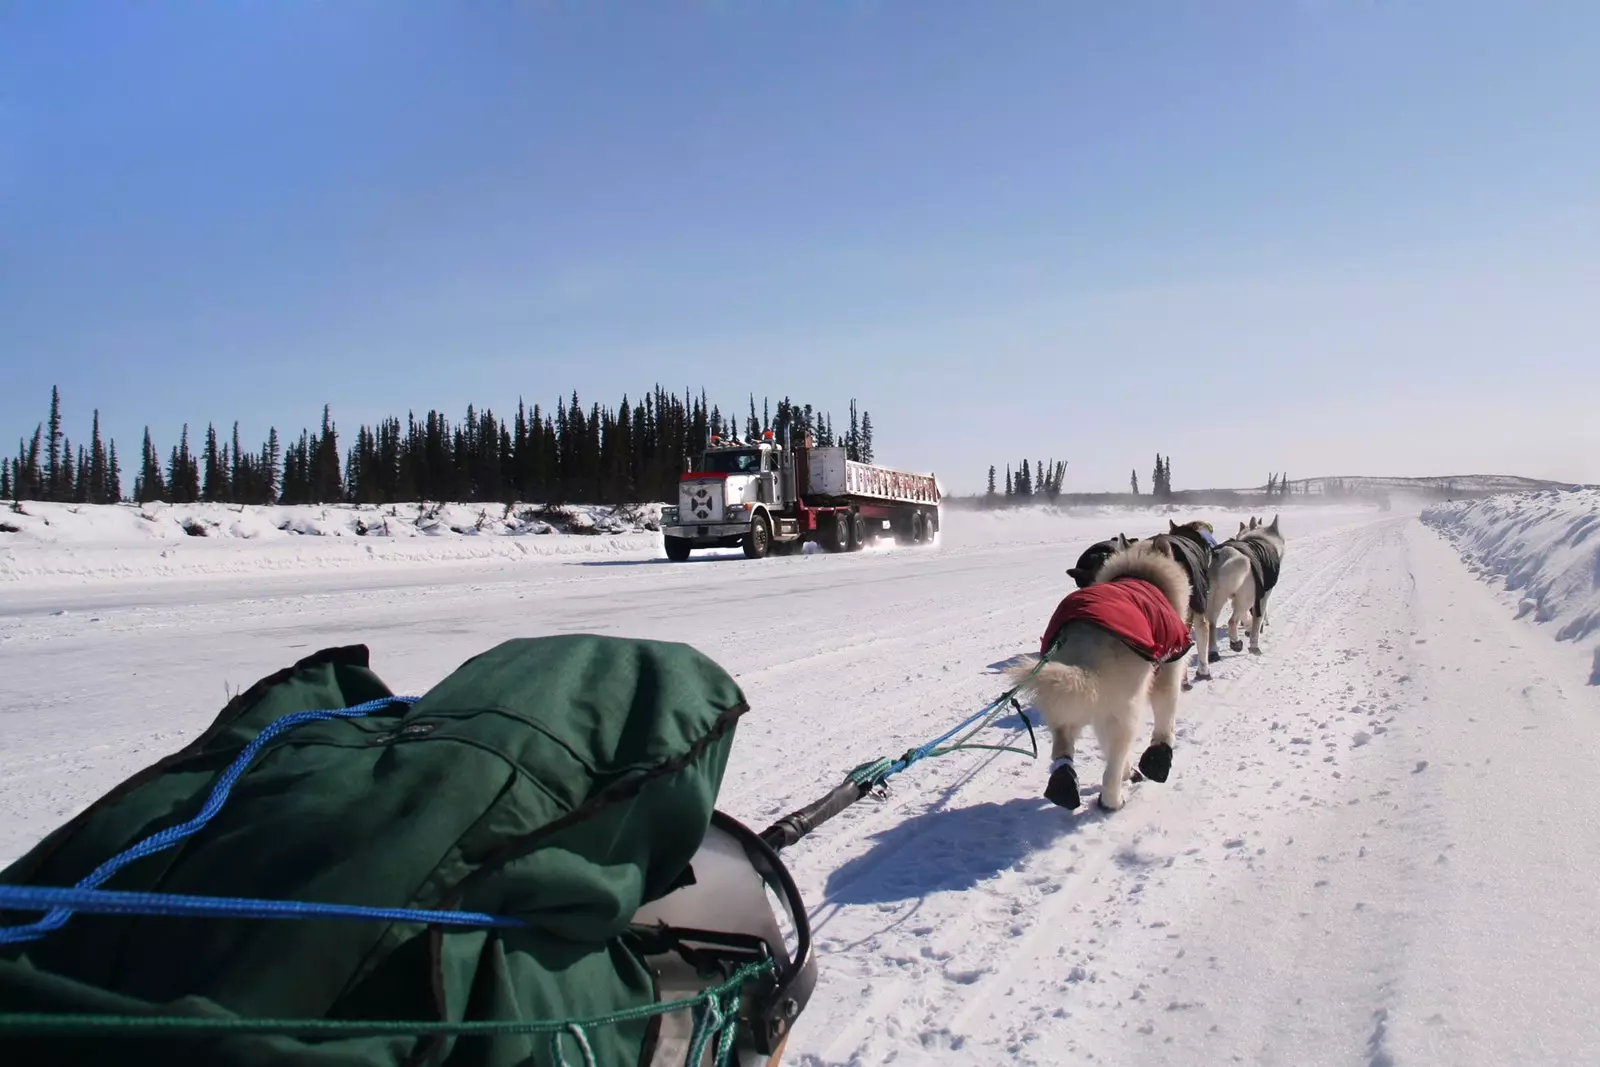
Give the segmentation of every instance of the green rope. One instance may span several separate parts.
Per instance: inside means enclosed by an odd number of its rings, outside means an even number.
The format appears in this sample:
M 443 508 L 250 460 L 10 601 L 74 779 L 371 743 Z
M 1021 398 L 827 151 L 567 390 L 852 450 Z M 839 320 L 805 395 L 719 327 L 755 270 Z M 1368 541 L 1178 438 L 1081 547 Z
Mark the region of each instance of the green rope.
M 207 1033 L 332 1036 L 337 1037 L 419 1035 L 472 1036 L 553 1033 L 556 1055 L 560 1063 L 560 1038 L 567 1033 L 576 1038 L 589 1066 L 594 1063 L 585 1030 L 706 1006 L 702 1019 L 716 1020 L 706 1035 L 726 1031 L 725 1042 L 730 1050 L 737 1020 L 737 997 L 745 983 L 773 972 L 773 960 L 742 965 L 728 979 L 692 997 L 626 1009 L 582 1020 L 487 1020 L 452 1022 L 444 1021 L 308 1019 L 262 1019 L 210 1016 L 175 1016 L 69 1013 L 0 1013 L 0 1034 L 18 1033 L 64 1035 L 99 1033 L 134 1035 L 182 1033 Z

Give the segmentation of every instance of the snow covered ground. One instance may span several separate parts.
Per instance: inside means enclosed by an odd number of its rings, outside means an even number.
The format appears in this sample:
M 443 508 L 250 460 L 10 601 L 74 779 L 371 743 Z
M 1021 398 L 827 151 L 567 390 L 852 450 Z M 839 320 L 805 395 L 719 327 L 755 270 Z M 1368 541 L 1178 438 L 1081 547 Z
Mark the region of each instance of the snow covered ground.
M 1261 657 L 1225 655 L 1216 678 L 1183 698 L 1173 779 L 1137 785 L 1125 810 L 1064 812 L 1042 801 L 1045 762 L 976 751 L 923 762 L 896 779 L 888 800 L 863 802 L 784 854 L 807 899 L 820 948 L 820 985 L 788 1048 L 788 1064 L 1365 1064 L 1600 1063 L 1600 957 L 1588 949 L 1599 930 L 1600 802 L 1590 784 L 1600 753 L 1600 697 L 1575 646 L 1511 611 L 1413 511 L 1295 507 L 1282 514 L 1289 550 Z M 76 545 L 31 548 L 0 585 L 0 859 L 4 863 L 124 776 L 193 737 L 237 689 L 321 646 L 364 641 L 391 687 L 419 693 L 467 658 L 505 638 L 577 630 L 689 641 L 735 672 L 754 709 L 741 725 L 719 806 L 756 828 L 820 795 L 854 765 L 926 741 L 1001 691 L 1000 665 L 1030 648 L 1069 582 L 1063 573 L 1088 541 L 1164 528 L 1167 513 L 1038 513 L 950 513 L 938 546 L 746 561 L 733 552 L 666 564 L 652 534 L 620 534 L 604 552 L 369 566 L 268 567 L 275 545 L 220 539 L 172 541 L 180 551 L 217 552 L 210 570 L 115 580 L 85 564 L 74 578 L 49 558 L 87 559 Z M 1026 734 L 1012 716 L 992 739 L 1025 744 Z M 1099 756 L 1090 741 L 1079 757 L 1092 784 Z M 1239 517 L 1206 511 L 1226 535 Z
M 1600 488 L 1494 497 L 1475 502 L 1437 505 L 1423 511 L 1423 520 L 1454 542 L 1476 572 L 1489 579 L 1500 580 L 1519 617 L 1528 616 L 1550 628 L 1558 641 L 1572 641 L 1592 655 L 1591 684 L 1600 685 L 1600 536 Z
M 24 502 L 20 511 L 0 507 L 0 594 L 10 583 L 75 585 L 108 579 L 129 580 L 332 570 L 380 570 L 388 566 L 516 559 L 550 555 L 611 555 L 658 546 L 660 504 L 621 507 L 478 504 L 320 505 L 285 506 L 130 504 L 103 506 Z

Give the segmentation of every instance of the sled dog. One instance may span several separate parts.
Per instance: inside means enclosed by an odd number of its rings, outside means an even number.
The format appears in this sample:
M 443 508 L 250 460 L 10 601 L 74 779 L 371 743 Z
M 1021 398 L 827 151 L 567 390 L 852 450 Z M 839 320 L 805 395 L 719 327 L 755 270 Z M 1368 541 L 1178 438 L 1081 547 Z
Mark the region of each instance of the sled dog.
M 1105 762 L 1098 804 L 1114 811 L 1124 806 L 1123 782 L 1132 776 L 1131 753 L 1146 707 L 1153 706 L 1155 730 L 1138 766 L 1143 775 L 1162 783 L 1169 777 L 1183 661 L 1193 643 L 1183 620 L 1189 606 L 1190 588 L 1182 566 L 1149 542 L 1127 544 L 1107 558 L 1093 581 L 1062 600 L 1041 642 L 1042 667 L 1030 677 L 1038 656 L 1008 671 L 1031 696 L 1053 738 L 1051 774 L 1044 796 L 1069 810 L 1080 806 L 1074 757 L 1076 739 L 1085 725 L 1094 728 Z
M 1210 582 L 1209 573 L 1214 550 L 1213 543 L 1206 535 L 1211 530 L 1211 524 L 1198 520 L 1181 525 L 1169 521 L 1169 532 L 1150 537 L 1149 542 L 1182 566 L 1190 586 L 1190 594 L 1184 609 L 1180 613 L 1199 647 L 1208 648 L 1210 644 L 1210 630 L 1206 614 Z M 1181 674 L 1183 691 L 1192 688 L 1185 665 Z M 1204 677 L 1197 671 L 1197 678 Z
M 1235 652 L 1243 651 L 1246 643 L 1238 637 L 1239 621 L 1249 612 L 1249 652 L 1261 655 L 1260 634 L 1265 622 L 1269 598 L 1277 581 L 1286 545 L 1279 529 L 1279 517 L 1275 516 L 1270 524 L 1259 526 L 1253 518 L 1250 528 L 1214 549 L 1208 574 L 1209 588 L 1205 617 L 1208 638 L 1196 680 L 1210 678 L 1209 664 L 1221 660 L 1217 645 L 1217 626 L 1223 606 L 1231 604 L 1232 609 L 1228 625 L 1229 647 Z
M 1134 543 L 1138 539 L 1129 539 L 1120 532 L 1118 536 L 1092 545 L 1081 554 L 1076 564 L 1066 572 L 1080 589 L 1092 584 L 1106 561 L 1115 553 Z

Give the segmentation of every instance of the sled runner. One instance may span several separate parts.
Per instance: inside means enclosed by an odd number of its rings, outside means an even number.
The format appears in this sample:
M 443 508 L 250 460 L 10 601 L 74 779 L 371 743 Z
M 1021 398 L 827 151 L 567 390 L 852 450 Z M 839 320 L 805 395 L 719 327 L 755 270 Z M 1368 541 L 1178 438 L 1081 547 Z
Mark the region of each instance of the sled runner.
M 816 979 L 805 910 L 792 880 L 770 846 L 714 806 L 737 721 L 749 708 L 736 683 L 713 662 L 686 645 L 578 635 L 506 642 L 468 661 L 421 698 L 396 698 L 369 668 L 364 646 L 324 650 L 260 682 L 231 702 L 199 739 L 123 782 L 0 874 L 0 1059 L 8 1065 L 160 1062 L 361 1067 L 582 1063 L 594 1065 L 759 1064 L 776 1058 Z

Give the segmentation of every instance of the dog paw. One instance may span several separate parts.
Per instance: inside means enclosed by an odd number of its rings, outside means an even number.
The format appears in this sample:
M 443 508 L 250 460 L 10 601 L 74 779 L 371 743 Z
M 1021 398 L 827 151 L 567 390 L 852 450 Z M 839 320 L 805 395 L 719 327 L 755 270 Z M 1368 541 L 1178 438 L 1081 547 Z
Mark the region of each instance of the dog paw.
M 1258 647 L 1254 647 L 1249 650 L 1250 654 L 1255 655 L 1262 655 L 1263 653 L 1262 649 Z
M 1194 686 L 1192 682 L 1186 680 L 1181 685 L 1181 691 L 1185 692 L 1189 692 L 1193 690 Z
M 1111 812 L 1119 810 L 1123 805 L 1124 801 L 1119 797 L 1115 804 L 1108 803 L 1103 794 L 1096 797 L 1096 804 L 1102 811 Z
M 1166 782 L 1170 774 L 1173 755 L 1172 745 L 1163 742 L 1151 745 L 1142 755 L 1139 761 L 1139 770 L 1147 777 L 1159 783 Z
M 1208 661 L 1211 663 L 1220 663 L 1222 658 L 1219 652 L 1215 650 L 1211 650 L 1208 654 Z
M 1075 771 L 1069 764 L 1059 768 L 1052 773 L 1043 795 L 1053 803 L 1069 810 L 1076 810 L 1081 804 Z
M 1245 642 L 1241 640 L 1230 641 L 1230 647 L 1233 652 L 1237 653 L 1243 651 L 1245 647 Z

